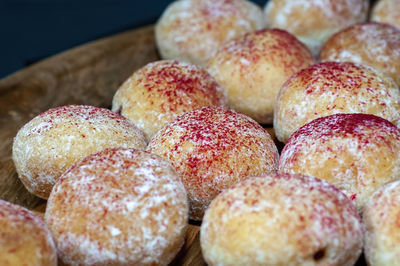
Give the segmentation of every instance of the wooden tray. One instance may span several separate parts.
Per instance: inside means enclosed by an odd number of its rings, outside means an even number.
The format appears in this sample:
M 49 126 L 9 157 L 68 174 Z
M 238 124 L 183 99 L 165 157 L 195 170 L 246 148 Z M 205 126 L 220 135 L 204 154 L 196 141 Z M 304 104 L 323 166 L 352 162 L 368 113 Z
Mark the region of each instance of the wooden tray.
M 11 157 L 12 141 L 19 128 L 38 114 L 51 108 L 69 104 L 85 104 L 109 108 L 114 94 L 121 83 L 136 70 L 149 62 L 159 59 L 155 44 L 153 26 L 149 26 L 133 30 L 80 46 L 50 58 L 18 72 L 0 81 L 0 198 L 23 206 L 35 211 L 42 216 L 45 209 L 45 201 L 29 193 L 18 179 Z M 206 265 L 202 257 L 199 241 L 199 225 L 191 224 L 187 233 L 186 243 L 172 264 L 177 265 Z M 361 258 L 357 265 L 366 265 Z M 269 132 L 274 136 L 272 128 L 268 128 Z

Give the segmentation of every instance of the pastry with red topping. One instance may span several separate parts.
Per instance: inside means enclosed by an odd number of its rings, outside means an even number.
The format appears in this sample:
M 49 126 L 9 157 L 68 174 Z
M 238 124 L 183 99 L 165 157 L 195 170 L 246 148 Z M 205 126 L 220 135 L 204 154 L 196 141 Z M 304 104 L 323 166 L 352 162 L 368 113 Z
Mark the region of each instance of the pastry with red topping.
M 228 98 L 229 106 L 237 111 L 245 114 L 251 117 L 261 124 L 272 124 L 274 107 L 277 95 L 281 87 L 290 76 L 304 68 L 308 67 L 314 63 L 314 58 L 306 46 L 305 46 L 293 36 L 287 32 L 282 30 L 273 29 L 271 30 L 262 30 L 239 37 L 224 45 L 207 63 L 207 69 L 209 72 L 225 90 Z
M 347 62 L 325 62 L 312 66 L 297 73 L 288 80 L 279 92 L 274 112 L 274 127 L 275 133 L 278 139 L 283 142 L 287 141 L 291 134 L 299 128 L 309 122 L 317 118 L 339 113 L 367 113 L 382 117 L 397 125 L 400 119 L 400 92 L 398 86 L 391 78 L 387 77 L 380 72 L 370 67 Z
M 337 114 L 316 119 L 298 129 L 289 139 L 282 151 L 279 163 L 279 172 L 304 174 L 324 179 L 341 190 L 356 204 L 358 211 L 362 213 L 366 201 L 379 187 L 400 178 L 400 130 L 394 125 L 385 119 L 369 114 Z
M 230 187 L 236 183 L 251 176 L 259 175 L 271 171 L 277 171 L 278 151 L 269 133 L 251 118 L 232 110 L 219 107 L 203 107 L 182 115 L 158 132 L 148 145 L 147 150 L 168 160 L 177 170 L 180 175 L 188 194 L 190 206 L 190 219 L 201 220 L 205 210 L 209 204 L 221 191 Z
M 188 222 L 188 207 L 187 196 L 183 185 L 176 171 L 169 163 L 158 156 L 134 149 L 116 148 L 110 148 L 89 156 L 73 166 L 59 179 L 50 195 L 45 214 L 45 220 L 55 239 L 60 259 L 67 265 L 169 265 L 184 243 Z
M 39 197 L 47 199 L 53 186 L 60 176 L 71 166 L 88 155 L 110 147 L 129 147 L 142 149 L 146 147 L 145 138 L 139 129 L 128 119 L 107 109 L 90 106 L 78 105 L 70 105 L 51 109 L 35 117 L 20 129 L 14 140 L 12 150 L 12 156 L 18 175 L 22 182 L 29 191 Z
M 371 196 L 367 202 L 363 216 L 363 221 L 365 225 L 365 246 L 364 251 L 366 260 L 368 265 L 384 266 L 389 265 L 398 265 L 400 254 L 400 227 L 399 223 L 400 211 L 400 181 L 395 181 L 382 187 Z
M 49 266 L 57 266 L 57 250 L 50 232 L 44 222 L 32 212 L 20 206 L 1 200 L 0 201 L 0 265 L 26 265 Z
M 351 201 L 341 192 L 326 181 L 312 177 L 284 174 L 269 174 L 258 177 L 248 179 L 224 191 L 213 200 L 206 212 L 201 226 L 200 239 L 203 256 L 208 265 L 335 265 L 339 266 L 346 265 L 350 266 L 354 265 L 361 253 L 363 242 L 363 228 L 360 217 Z
M 182 0 L 175 1 L 168 6 L 158 21 L 155 27 L 155 34 L 157 46 L 162 58 L 167 59 L 174 59 L 193 63 L 201 66 L 226 42 L 238 36 L 264 28 L 265 24 L 262 9 L 252 2 L 247 0 Z
M 377 69 L 393 79 L 399 86 L 400 82 L 400 57 L 400 29 L 390 25 L 376 22 L 367 22 L 369 23 L 356 24 L 336 33 L 324 44 L 319 57 L 319 61 L 343 61 L 369 65 Z
M 227 100 L 223 90 L 211 75 L 201 68 L 192 64 L 175 61 L 165 60 L 150 63 L 143 67 L 137 71 L 123 83 L 114 96 L 112 106 L 112 110 L 119 113 L 133 121 L 144 133 L 148 141 L 164 126 L 173 120 L 180 114 L 205 106 L 226 106 Z
M 314 55 L 318 55 L 319 51 L 326 40 L 334 33 L 353 24 L 366 21 L 368 14 L 369 0 L 276 0 L 268 0 L 265 9 L 265 14 L 268 27 L 280 28 L 286 30 L 294 35 L 308 46 Z

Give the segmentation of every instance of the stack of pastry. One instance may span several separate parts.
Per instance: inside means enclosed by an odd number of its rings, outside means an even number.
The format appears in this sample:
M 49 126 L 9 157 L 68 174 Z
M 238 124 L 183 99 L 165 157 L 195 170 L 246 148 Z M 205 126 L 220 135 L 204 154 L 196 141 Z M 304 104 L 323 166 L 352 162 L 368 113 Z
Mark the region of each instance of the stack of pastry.
M 372 22 L 366 22 L 370 2 L 363 0 L 316 0 L 268 1 L 264 9 L 246 0 L 181 0 L 171 3 L 155 26 L 156 41 L 162 60 L 150 63 L 133 73 L 118 89 L 112 102 L 112 111 L 92 106 L 67 106 L 51 109 L 36 117 L 21 129 L 14 140 L 13 157 L 19 177 L 30 192 L 48 200 L 44 224 L 35 225 L 47 240 L 45 248 L 38 252 L 54 263 L 55 246 L 60 259 L 66 264 L 93 265 L 168 265 L 183 245 L 189 219 L 202 221 L 200 242 L 205 261 L 211 265 L 353 265 L 361 254 L 365 237 L 365 251 L 367 262 L 372 265 L 392 265 L 400 253 L 389 247 L 400 242 L 394 235 L 400 230 L 389 222 L 400 214 L 400 209 L 390 202 L 400 199 L 399 184 L 390 182 L 400 179 L 400 94 L 399 90 L 400 32 L 396 27 L 395 15 L 382 18 L 382 10 L 399 11 L 393 1 L 380 0 L 373 8 Z M 20 222 L 10 217 L 9 226 Z M 275 130 L 273 136 L 262 125 Z M 9 251 L 6 260 L 16 259 Z M 277 147 L 286 144 L 280 155 Z

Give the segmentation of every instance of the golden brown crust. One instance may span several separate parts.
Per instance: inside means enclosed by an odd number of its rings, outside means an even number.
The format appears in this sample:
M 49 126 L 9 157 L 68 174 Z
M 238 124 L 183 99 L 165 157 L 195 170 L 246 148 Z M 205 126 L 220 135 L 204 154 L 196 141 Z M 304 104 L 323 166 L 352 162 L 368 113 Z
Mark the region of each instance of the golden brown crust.
M 35 266 L 53 266 L 57 265 L 57 251 L 51 235 L 44 222 L 37 216 L 25 208 L 0 200 L 0 265 L 7 266 L 26 266 L 30 265 Z
M 281 87 L 286 80 L 293 74 L 309 66 L 314 63 L 314 58 L 308 49 L 299 41 L 293 36 L 285 31 L 275 29 L 270 30 L 263 30 L 253 33 L 249 33 L 226 44 L 219 50 L 217 54 L 208 61 L 207 68 L 210 73 L 226 91 L 230 107 L 253 118 L 258 122 L 264 124 L 271 124 L 273 117 L 273 110 L 276 98 Z
M 176 118 L 180 114 L 205 106 L 227 106 L 227 100 L 223 90 L 210 74 L 201 68 L 189 63 L 167 60 L 150 63 L 137 71 L 129 78 L 123 84 L 116 93 L 113 99 L 112 110 L 120 113 L 134 122 L 144 133 L 148 141 L 164 126 Z
M 369 196 L 381 186 L 400 178 L 400 131 L 395 125 L 384 119 L 370 114 L 338 114 L 316 119 L 298 129 L 290 138 L 282 151 L 279 163 L 279 172 L 295 173 L 313 176 L 326 180 L 344 192 L 356 205 L 361 214 Z
M 400 117 L 400 92 L 396 83 L 390 78 L 370 67 L 355 64 L 347 62 L 327 62 L 314 65 L 297 73 L 288 80 L 282 88 L 277 99 L 274 115 L 274 129 L 277 137 L 281 142 L 286 142 L 292 133 L 299 128 L 309 122 L 317 118 L 330 115 L 337 113 L 367 113 L 379 116 L 384 118 L 395 124 L 399 123 Z
M 156 25 L 155 29 L 156 43 L 163 59 L 175 59 L 193 63 L 198 65 L 202 65 L 226 42 L 245 33 L 261 29 L 264 27 L 264 20 L 262 10 L 258 6 L 251 2 L 246 0 L 182 0 L 174 2 L 166 9 Z
M 147 146 L 143 135 L 135 125 L 127 119 L 106 109 L 90 106 L 70 105 L 51 109 L 37 116 L 21 128 L 14 140 L 12 152 L 15 166 L 21 180 L 30 192 L 42 198 L 47 199 L 53 186 L 61 174 L 78 161 L 88 155 L 110 147 L 130 147 L 143 149 Z
M 161 130 L 150 142 L 147 148 L 148 151 L 167 159 L 171 164 L 175 166 L 182 179 L 189 196 L 190 208 L 190 219 L 201 220 L 205 210 L 213 198 L 223 190 L 248 177 L 276 170 L 278 157 L 278 151 L 268 132 L 253 120 L 246 116 L 229 109 L 212 107 L 205 107 L 184 114 L 180 116 Z
M 325 181 L 311 177 L 283 174 L 270 174 L 245 180 L 220 194 L 210 205 L 205 214 L 200 233 L 201 248 L 205 259 L 208 265 L 339 265 L 354 265 L 361 252 L 363 231 L 361 221 L 353 205 L 344 194 Z
M 400 59 L 400 29 L 390 25 L 374 22 L 369 22 L 351 26 L 335 34 L 324 44 L 319 57 L 319 61 L 344 61 L 368 65 L 375 68 L 394 79 L 397 84 L 400 84 Z
M 324 42 L 333 34 L 338 31 L 355 23 L 363 22 L 367 19 L 369 0 L 277 0 L 271 0 L 267 2 L 265 9 L 267 23 L 268 27 L 272 27 L 284 29 L 293 34 L 308 46 L 315 56 L 317 55 Z
M 157 156 L 134 149 L 113 148 L 105 150 L 87 157 L 67 171 L 56 184 L 49 198 L 45 214 L 45 219 L 55 239 L 60 257 L 64 263 L 78 265 L 167 265 L 175 256 L 184 242 L 188 221 L 188 206 L 186 192 L 175 170 L 168 162 Z

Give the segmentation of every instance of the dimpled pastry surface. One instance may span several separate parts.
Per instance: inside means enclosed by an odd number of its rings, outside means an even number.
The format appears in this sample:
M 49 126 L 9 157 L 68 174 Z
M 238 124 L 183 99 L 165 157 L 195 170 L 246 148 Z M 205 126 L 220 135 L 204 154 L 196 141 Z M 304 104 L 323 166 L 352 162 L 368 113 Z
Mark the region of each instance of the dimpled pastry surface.
M 89 156 L 68 170 L 55 185 L 49 198 L 45 214 L 45 220 L 55 239 L 60 259 L 66 264 L 70 265 L 168 265 L 183 245 L 188 223 L 188 206 L 186 192 L 175 169 L 166 161 L 158 156 L 134 149 L 111 148 Z
M 161 130 L 149 143 L 147 150 L 166 159 L 175 166 L 182 179 L 188 194 L 190 206 L 190 219 L 201 220 L 205 210 L 213 198 L 223 190 L 248 177 L 272 171 L 277 171 L 278 151 L 269 133 L 253 120 L 246 116 L 229 109 L 213 107 L 203 107 L 180 116 Z
M 371 196 L 368 201 L 363 216 L 363 221 L 365 225 L 365 246 L 364 251 L 366 260 L 369 265 L 381 266 L 392 265 L 398 265 L 400 254 L 400 226 L 399 221 L 400 211 L 398 206 L 400 205 L 400 181 L 395 181 L 382 187 Z
M 199 65 L 204 65 L 207 60 L 226 42 L 238 36 L 264 28 L 265 25 L 263 13 L 260 7 L 250 1 L 244 0 L 179 0 L 170 4 L 159 19 L 155 27 L 155 34 L 157 46 L 162 58 L 167 59 L 174 59 L 193 63 Z
M 150 63 L 138 70 L 129 78 L 123 83 L 114 96 L 112 106 L 112 110 L 121 114 L 134 122 L 144 133 L 148 141 L 154 134 L 164 126 L 176 118 L 180 114 L 205 106 L 227 106 L 227 100 L 223 90 L 211 75 L 201 68 L 192 64 L 176 61 L 164 60 Z
M 353 24 L 366 21 L 368 13 L 369 1 L 367 0 L 276 0 L 269 0 L 265 7 L 266 22 L 268 27 L 280 28 L 288 31 L 298 38 L 308 46 L 314 55 L 318 55 L 319 51 L 324 43 L 331 35 L 340 30 Z
M 0 201 L 0 265 L 7 266 L 57 266 L 57 250 L 50 232 L 44 222 L 40 218 L 30 211 L 20 206 L 1 200 Z
M 63 173 L 75 163 L 88 155 L 110 147 L 129 147 L 143 149 L 147 146 L 142 133 L 131 121 L 107 109 L 82 105 L 70 105 L 51 109 L 35 117 L 21 128 L 14 139 L 12 150 L 12 157 L 19 177 L 28 191 L 42 198 L 47 199 L 54 184 Z
M 398 86 L 391 78 L 387 77 L 378 71 L 370 67 L 347 62 L 324 62 L 312 66 L 297 73 L 288 80 L 280 91 L 275 107 L 274 116 L 274 125 L 275 133 L 278 139 L 283 142 L 287 141 L 291 134 L 299 128 L 309 122 L 317 118 L 339 113 L 364 113 L 373 114 L 384 118 L 397 125 L 400 119 L 400 92 Z
M 205 214 L 200 233 L 200 242 L 204 258 L 208 265 L 347 265 L 354 265 L 361 253 L 362 245 L 363 229 L 360 218 L 353 204 L 343 193 L 325 181 L 320 179 L 298 175 L 282 174 L 269 174 L 258 177 L 248 179 L 221 193 L 210 205 Z
M 303 126 L 292 135 L 282 151 L 279 164 L 279 172 L 295 173 L 313 176 L 326 180 L 341 190 L 356 204 L 358 211 L 362 213 L 366 201 L 379 187 L 400 178 L 400 132 L 398 128 L 385 119 L 370 114 L 336 114 L 330 116 L 319 118 Z
M 343 61 L 369 65 L 377 69 L 386 75 L 394 79 L 397 84 L 400 84 L 400 55 L 400 29 L 390 25 L 374 22 L 368 22 L 351 26 L 335 34 L 324 44 L 319 57 L 319 61 Z
M 286 31 L 274 29 L 268 29 L 246 34 L 227 43 L 219 50 L 215 56 L 211 57 L 207 64 L 207 69 L 210 73 L 224 89 L 228 97 L 229 106 L 237 111 L 245 114 L 251 117 L 261 124 L 271 124 L 273 119 L 273 111 L 277 96 L 280 89 L 284 83 L 290 76 L 304 68 L 308 67 L 314 63 L 314 59 L 307 47 Z

